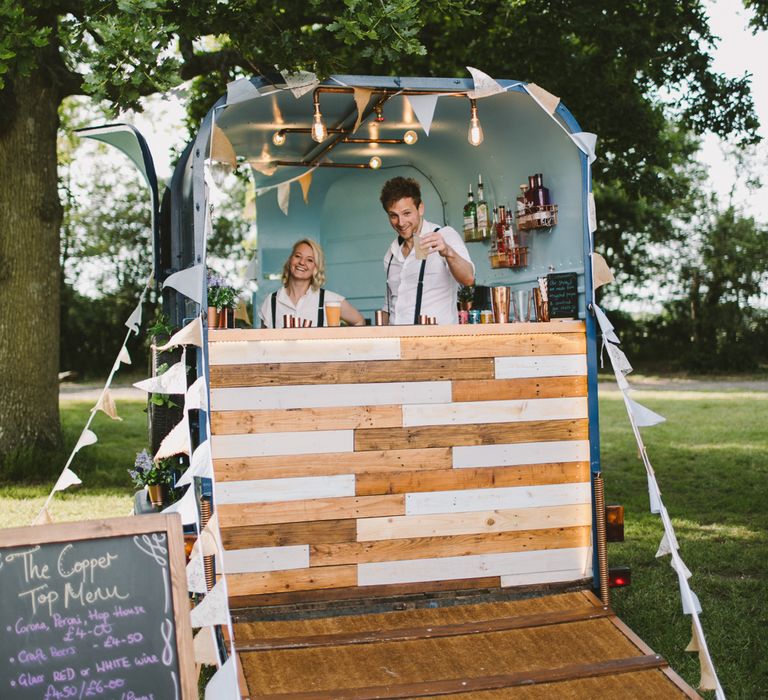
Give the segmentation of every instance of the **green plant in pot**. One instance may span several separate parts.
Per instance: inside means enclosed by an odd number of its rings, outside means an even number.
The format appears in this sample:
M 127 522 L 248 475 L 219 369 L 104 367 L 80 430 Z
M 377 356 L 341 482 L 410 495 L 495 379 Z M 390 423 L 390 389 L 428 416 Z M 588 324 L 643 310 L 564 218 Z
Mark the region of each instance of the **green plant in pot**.
M 154 506 L 162 506 L 169 487 L 173 482 L 174 476 L 174 461 L 170 458 L 154 460 L 148 451 L 144 449 L 136 455 L 133 469 L 127 470 L 135 486 L 139 488 L 147 488 L 150 500 Z
M 457 301 L 461 310 L 470 310 L 472 307 L 474 296 L 474 286 L 470 285 L 463 285 L 459 287 L 457 294 Z
M 208 287 L 207 297 L 208 307 L 208 324 L 209 328 L 220 327 L 218 328 L 234 327 L 234 311 L 238 302 L 238 292 L 221 277 L 209 270 L 207 279 Z

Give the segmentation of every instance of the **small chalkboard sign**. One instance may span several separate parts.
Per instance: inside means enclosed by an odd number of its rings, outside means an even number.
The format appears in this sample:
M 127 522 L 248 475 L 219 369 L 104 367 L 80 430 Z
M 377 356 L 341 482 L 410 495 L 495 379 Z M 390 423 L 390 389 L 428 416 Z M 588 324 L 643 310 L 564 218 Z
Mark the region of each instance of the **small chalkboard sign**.
M 578 292 L 577 273 L 552 273 L 547 275 L 547 289 L 549 318 L 574 319 L 578 318 Z
M 0 697 L 4 700 L 61 700 L 87 698 L 126 700 L 191 700 L 197 697 L 186 582 L 182 527 L 178 515 L 154 515 L 8 529 L 0 533 L 0 669 Z

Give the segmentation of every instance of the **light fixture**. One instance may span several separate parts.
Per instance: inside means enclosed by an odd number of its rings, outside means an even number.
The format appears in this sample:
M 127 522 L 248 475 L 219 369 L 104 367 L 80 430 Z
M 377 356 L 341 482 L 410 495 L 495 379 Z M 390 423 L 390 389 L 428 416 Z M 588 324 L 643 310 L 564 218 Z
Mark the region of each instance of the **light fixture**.
M 382 164 L 382 159 L 378 156 L 374 156 L 370 158 L 368 165 L 371 169 L 375 170 L 380 168 Z
M 468 137 L 469 143 L 474 146 L 478 146 L 483 142 L 484 138 L 483 130 L 477 115 L 477 105 L 475 99 L 470 99 L 471 109 L 471 116 L 469 124 Z
M 413 130 L 407 130 L 403 136 L 403 140 L 406 145 L 411 145 L 415 144 L 418 140 L 418 134 Z
M 281 130 L 274 133 L 272 139 L 274 146 L 281 146 L 286 142 L 286 136 L 285 131 Z
M 375 122 L 381 122 L 385 121 L 383 114 L 383 105 L 380 103 L 375 105 L 374 109 L 375 113 Z
M 311 136 L 313 140 L 319 143 L 323 142 L 327 137 L 328 134 L 327 129 L 322 119 L 322 116 L 320 111 L 319 96 L 316 90 L 313 98 L 314 110 L 313 121 L 311 129 Z

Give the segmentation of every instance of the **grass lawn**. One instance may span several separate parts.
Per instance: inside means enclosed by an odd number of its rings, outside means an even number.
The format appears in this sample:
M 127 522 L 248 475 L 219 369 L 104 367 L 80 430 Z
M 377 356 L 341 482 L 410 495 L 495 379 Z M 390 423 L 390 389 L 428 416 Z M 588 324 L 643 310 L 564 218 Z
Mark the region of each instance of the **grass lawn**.
M 690 582 L 703 607 L 701 618 L 713 661 L 728 698 L 768 698 L 768 487 L 768 393 L 639 391 L 633 397 L 668 418 L 665 424 L 642 430 L 649 457 L 654 466 L 665 503 L 675 526 L 683 559 L 693 573 Z M 669 565 L 669 558 L 654 558 L 663 532 L 660 517 L 649 513 L 646 479 L 619 393 L 605 392 L 600 400 L 602 455 L 608 501 L 626 505 L 626 543 L 610 545 L 610 564 L 632 566 L 633 582 L 629 588 L 612 591 L 612 604 L 621 617 L 694 687 L 698 684 L 698 656 L 684 651 L 691 634 L 690 618 L 682 614 L 676 574 Z M 132 465 L 136 452 L 146 446 L 146 416 L 143 402 L 118 401 L 118 412 L 125 420 L 116 423 L 100 413 L 91 425 L 100 441 L 79 451 L 71 466 L 85 484 L 54 496 L 51 512 L 55 521 L 118 516 L 131 512 L 133 489 L 126 470 Z M 69 454 L 68 450 L 45 465 L 29 465 L 30 482 L 45 474 L 42 486 L 0 486 L 0 528 L 27 524 L 36 515 Z M 73 446 L 87 418 L 92 402 L 63 404 L 62 415 L 68 447 Z

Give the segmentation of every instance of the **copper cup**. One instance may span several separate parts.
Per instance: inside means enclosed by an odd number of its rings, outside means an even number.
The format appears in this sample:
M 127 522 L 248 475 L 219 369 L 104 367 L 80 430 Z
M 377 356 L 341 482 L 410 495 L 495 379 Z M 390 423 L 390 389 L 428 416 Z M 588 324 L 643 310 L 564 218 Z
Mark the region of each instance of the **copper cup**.
M 510 288 L 505 286 L 491 287 L 491 298 L 493 314 L 493 321 L 496 323 L 507 323 L 509 319 L 510 293 Z

